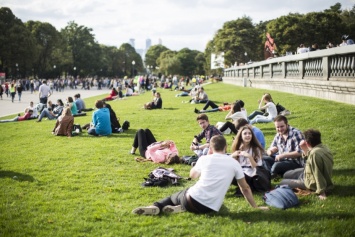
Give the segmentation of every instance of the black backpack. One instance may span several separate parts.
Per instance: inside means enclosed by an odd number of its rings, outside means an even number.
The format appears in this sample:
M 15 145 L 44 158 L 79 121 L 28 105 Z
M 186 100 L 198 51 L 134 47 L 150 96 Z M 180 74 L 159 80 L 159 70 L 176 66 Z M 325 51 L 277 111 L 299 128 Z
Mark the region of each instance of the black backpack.
M 125 120 L 123 124 L 122 125 L 122 129 L 124 130 L 128 130 L 130 126 L 130 122 L 126 120 Z
M 183 178 L 173 172 L 173 169 L 168 169 L 160 167 L 159 167 L 155 169 L 148 175 L 148 178 L 144 178 L 145 180 L 145 182 L 141 185 L 145 187 L 150 186 L 157 186 L 162 187 L 166 186 L 170 183 L 173 185 L 179 185 L 179 179 Z

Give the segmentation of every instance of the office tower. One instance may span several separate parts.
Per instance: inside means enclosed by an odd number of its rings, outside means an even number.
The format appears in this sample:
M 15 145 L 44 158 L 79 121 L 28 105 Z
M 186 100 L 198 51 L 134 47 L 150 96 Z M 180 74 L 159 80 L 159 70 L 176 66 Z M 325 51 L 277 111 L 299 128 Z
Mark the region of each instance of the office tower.
M 145 48 L 146 52 L 151 46 L 151 39 L 147 38 L 149 39 L 146 39 L 146 50 Z
M 132 47 L 135 48 L 135 40 L 136 39 L 132 38 L 128 40 L 130 41 L 129 42 Z
M 162 45 L 162 39 L 159 38 L 158 40 L 158 44 L 161 45 Z

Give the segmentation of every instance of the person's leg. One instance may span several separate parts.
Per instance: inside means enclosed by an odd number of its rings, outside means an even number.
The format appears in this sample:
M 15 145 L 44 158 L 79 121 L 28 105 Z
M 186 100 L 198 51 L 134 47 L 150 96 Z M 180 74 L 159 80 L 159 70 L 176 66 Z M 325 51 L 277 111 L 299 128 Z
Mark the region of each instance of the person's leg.
M 299 179 L 302 174 L 303 174 L 304 170 L 304 168 L 298 168 L 296 169 L 287 171 L 286 173 L 285 171 L 283 178 L 286 179 Z
M 297 168 L 299 169 L 291 170 L 287 171 L 284 175 L 284 179 L 280 182 L 280 185 L 288 185 L 290 188 L 295 189 L 297 188 L 306 190 L 307 189 L 304 183 L 303 176 L 304 168 Z
M 216 104 L 212 102 L 213 101 L 208 100 L 202 110 L 207 110 L 208 107 L 211 106 L 211 108 L 217 108 L 213 106 Z M 218 106 L 217 107 L 218 109 Z
M 271 169 L 273 165 L 275 162 L 275 157 L 273 156 L 268 156 L 264 155 L 262 158 L 263 163 L 263 167 L 271 173 Z
M 221 133 L 222 132 L 223 132 L 229 128 L 230 128 L 233 133 L 236 134 L 237 134 L 237 131 L 234 124 L 228 121 L 220 128 Z
M 185 211 L 187 206 L 186 193 L 188 189 L 186 189 L 181 191 L 180 191 L 173 194 L 169 197 L 163 199 L 154 203 L 153 205 L 157 207 L 162 211 L 164 207 L 169 206 L 181 206 L 181 211 Z
M 254 116 L 256 117 L 250 121 L 250 124 L 259 123 L 268 123 L 273 121 L 274 120 L 270 119 L 269 118 L 262 115 L 256 115 L 258 116 Z
M 271 175 L 273 176 L 278 175 L 282 176 L 284 175 L 286 171 L 293 170 L 299 168 L 300 168 L 300 166 L 296 161 L 292 160 L 284 160 L 286 161 L 281 161 L 275 162 L 271 169 Z
M 50 114 L 47 107 L 46 109 L 45 107 L 45 110 L 44 108 L 38 118 L 38 121 L 41 121 L 43 117 L 48 117 L 49 113 Z
M 248 117 L 248 120 L 252 120 L 255 116 L 259 115 L 263 115 L 263 112 L 259 111 L 255 110 L 257 111 L 253 111 Z
M 98 136 L 98 134 L 96 132 L 95 128 L 93 127 L 89 129 L 88 128 L 88 133 L 89 135 Z
M 217 112 L 220 110 L 217 108 L 213 108 L 215 109 L 205 110 L 199 110 L 195 109 L 195 112 L 198 113 L 204 113 L 213 112 Z
M 157 141 L 152 133 L 149 129 L 145 129 L 145 134 L 148 145 L 153 144 L 151 143 L 157 142 Z
M 144 130 L 142 129 L 141 129 L 137 131 L 135 139 L 133 145 L 134 148 L 138 148 L 141 156 L 147 158 L 145 157 L 145 153 L 146 151 L 148 146 L 156 141 L 153 135 L 149 129 Z
M 0 123 L 13 122 L 18 121 L 18 116 L 12 119 L 4 120 L 0 120 Z

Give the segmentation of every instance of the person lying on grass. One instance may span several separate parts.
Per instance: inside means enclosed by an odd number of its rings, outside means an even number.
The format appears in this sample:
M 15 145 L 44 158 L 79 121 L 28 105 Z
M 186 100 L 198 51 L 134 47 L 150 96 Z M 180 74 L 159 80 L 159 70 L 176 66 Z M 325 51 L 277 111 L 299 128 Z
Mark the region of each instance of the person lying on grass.
M 157 142 L 152 132 L 148 129 L 142 130 L 144 129 L 139 129 L 136 133 L 130 154 L 134 155 L 137 148 L 139 149 L 140 155 L 145 158 L 138 157 L 134 159 L 138 162 L 142 162 L 151 161 L 155 163 L 163 163 L 167 164 L 180 163 L 180 159 L 178 155 L 178 151 L 174 142 L 170 140 L 163 141 Z
M 21 117 L 19 113 L 15 118 L 6 120 L 0 120 L 0 123 L 13 122 L 28 120 L 31 118 L 33 111 L 34 110 L 28 109 L 27 110 L 26 108 L 24 116 L 23 114 Z
M 225 138 L 222 136 L 213 136 L 210 142 L 209 153 L 207 155 L 200 157 L 195 166 L 190 171 L 190 177 L 194 179 L 199 178 L 196 184 L 189 188 L 178 192 L 157 202 L 150 206 L 136 208 L 132 212 L 139 215 L 157 215 L 162 212 L 167 213 L 177 213 L 186 211 L 198 214 L 202 214 L 219 211 L 222 205 L 225 196 L 233 179 L 236 178 L 239 186 L 247 202 L 254 208 L 258 208 L 262 210 L 269 210 L 269 208 L 262 206 L 258 207 L 254 200 L 251 189 L 245 180 L 243 171 L 239 163 L 230 156 L 226 155 L 227 144 Z

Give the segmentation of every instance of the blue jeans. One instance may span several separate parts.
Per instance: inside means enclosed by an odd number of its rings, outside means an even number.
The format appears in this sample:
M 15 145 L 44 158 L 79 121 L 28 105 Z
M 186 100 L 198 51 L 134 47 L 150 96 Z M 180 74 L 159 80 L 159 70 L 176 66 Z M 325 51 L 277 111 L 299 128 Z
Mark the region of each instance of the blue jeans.
M 41 113 L 38 119 L 40 121 L 41 121 L 43 117 L 48 117 L 49 120 L 52 120 L 57 118 L 51 114 L 48 109 L 49 108 L 45 108 Z
M 273 164 L 271 168 L 271 174 L 283 176 L 287 171 L 303 167 L 294 159 L 291 159 L 289 160 L 278 161 Z
M 13 122 L 18 121 L 19 116 L 18 118 L 18 116 L 12 119 L 4 120 L 0 120 L 0 123 Z
M 253 112 L 251 112 L 253 113 L 248 116 L 248 120 L 252 120 L 255 116 L 259 115 L 263 115 L 264 113 L 261 111 L 257 111 L 257 110 Z
M 256 115 L 250 122 L 250 124 L 259 123 L 268 123 L 273 121 L 273 118 L 268 117 L 261 115 Z

